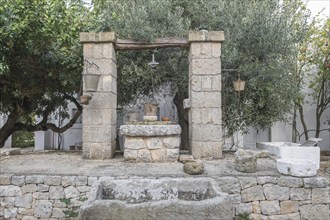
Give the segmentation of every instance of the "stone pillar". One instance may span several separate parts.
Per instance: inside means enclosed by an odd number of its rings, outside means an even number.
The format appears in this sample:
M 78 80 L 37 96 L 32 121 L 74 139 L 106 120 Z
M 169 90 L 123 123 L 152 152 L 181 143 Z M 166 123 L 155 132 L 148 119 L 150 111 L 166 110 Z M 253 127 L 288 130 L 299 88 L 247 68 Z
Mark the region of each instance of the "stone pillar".
M 83 157 L 91 159 L 103 159 L 110 158 L 114 155 L 116 147 L 116 137 L 117 135 L 116 124 L 117 88 L 117 72 L 115 50 L 115 34 L 112 32 L 106 32 L 102 33 L 80 33 L 80 42 L 83 43 L 84 65 L 84 74 L 101 74 L 99 81 L 97 91 L 93 92 L 87 92 L 84 85 L 84 94 L 88 94 L 92 96 L 92 98 L 89 105 L 84 105 L 83 114 L 83 130 L 82 134 L 83 146 Z
M 214 31 L 210 32 L 206 31 L 198 31 L 196 32 L 189 32 L 188 40 L 190 45 L 189 60 L 189 97 L 190 101 L 189 118 L 190 145 L 191 153 L 194 158 L 221 158 L 222 156 L 223 133 L 222 128 L 221 92 L 221 61 L 220 57 L 221 53 L 221 44 L 224 40 L 224 31 Z

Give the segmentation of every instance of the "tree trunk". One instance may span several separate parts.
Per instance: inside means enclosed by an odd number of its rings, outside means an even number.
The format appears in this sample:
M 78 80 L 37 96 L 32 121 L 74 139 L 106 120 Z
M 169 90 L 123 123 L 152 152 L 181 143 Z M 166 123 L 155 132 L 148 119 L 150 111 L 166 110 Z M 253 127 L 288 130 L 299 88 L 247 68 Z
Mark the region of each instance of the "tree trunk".
M 319 138 L 320 133 L 321 123 L 320 119 L 321 119 L 322 112 L 319 112 L 320 108 L 319 110 L 319 106 L 317 106 L 316 111 L 316 127 L 315 138 Z
M 297 105 L 295 105 L 294 113 L 293 113 L 292 128 L 292 142 L 295 143 L 297 142 L 297 123 L 296 116 L 297 118 L 297 113 L 296 109 Z
M 188 114 L 188 110 L 183 108 L 183 101 L 185 98 L 186 97 L 182 94 L 180 94 L 176 93 L 176 94 L 173 101 L 177 108 L 178 114 L 179 124 L 181 128 L 182 132 L 181 133 L 181 143 L 180 150 L 189 150 L 189 129 Z
M 302 105 L 299 104 L 298 109 L 299 109 L 301 124 L 302 122 L 303 127 L 305 139 L 307 141 L 309 139 L 307 126 L 305 121 L 303 109 Z
M 16 111 L 10 113 L 6 122 L 0 130 L 0 148 L 3 148 L 6 141 L 15 130 L 15 125 L 20 116 L 20 113 Z

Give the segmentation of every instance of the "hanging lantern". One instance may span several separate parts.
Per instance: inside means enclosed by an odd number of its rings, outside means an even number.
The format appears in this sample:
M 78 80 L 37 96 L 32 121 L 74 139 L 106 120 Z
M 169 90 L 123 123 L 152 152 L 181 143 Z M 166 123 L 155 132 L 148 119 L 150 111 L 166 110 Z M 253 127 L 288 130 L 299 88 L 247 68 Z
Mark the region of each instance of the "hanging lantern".
M 233 81 L 234 90 L 238 92 L 240 91 L 244 91 L 245 87 L 245 85 L 246 81 L 238 79 L 237 81 Z

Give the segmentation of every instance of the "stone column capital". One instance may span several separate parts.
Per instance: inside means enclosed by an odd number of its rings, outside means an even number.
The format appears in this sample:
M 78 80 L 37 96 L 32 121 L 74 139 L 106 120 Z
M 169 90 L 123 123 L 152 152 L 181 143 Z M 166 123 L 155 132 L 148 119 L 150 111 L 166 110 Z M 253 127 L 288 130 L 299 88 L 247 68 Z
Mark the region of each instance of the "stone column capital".
M 80 35 L 80 42 L 83 43 L 109 43 L 107 42 L 115 43 L 116 41 L 116 39 L 115 32 L 101 32 L 97 33 L 93 32 L 81 32 Z
M 225 40 L 224 31 L 210 31 L 203 30 L 199 31 L 189 31 L 188 36 L 188 41 L 189 43 L 196 42 L 222 42 Z

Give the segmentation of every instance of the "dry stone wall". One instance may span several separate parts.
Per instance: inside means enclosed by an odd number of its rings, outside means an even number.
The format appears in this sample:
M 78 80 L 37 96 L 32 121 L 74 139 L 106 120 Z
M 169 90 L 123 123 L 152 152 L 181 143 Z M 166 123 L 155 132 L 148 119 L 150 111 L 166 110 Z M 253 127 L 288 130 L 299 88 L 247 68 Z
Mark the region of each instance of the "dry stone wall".
M 213 177 L 223 192 L 227 193 L 234 207 L 233 216 L 247 215 L 251 219 L 267 219 L 271 220 L 294 219 L 314 219 L 325 220 L 329 219 L 329 188 L 326 179 L 322 177 L 302 178 L 288 177 L 288 176 L 232 177 Z M 63 176 L 29 175 L 24 176 L 12 175 L 0 175 L 0 219 L 60 219 L 71 218 L 77 216 L 79 208 L 88 197 L 93 183 L 104 177 L 86 176 Z M 124 177 L 133 179 L 142 177 Z M 113 177 L 118 180 L 121 177 Z

